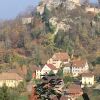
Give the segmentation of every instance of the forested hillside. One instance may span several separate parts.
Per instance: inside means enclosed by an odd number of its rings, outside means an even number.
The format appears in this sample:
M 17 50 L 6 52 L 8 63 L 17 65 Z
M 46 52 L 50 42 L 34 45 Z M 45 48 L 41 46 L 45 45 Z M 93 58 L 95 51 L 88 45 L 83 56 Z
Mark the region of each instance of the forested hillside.
M 50 10 L 48 8 L 45 4 L 44 7 L 44 11 L 41 15 L 35 8 L 34 11 L 30 11 L 30 13 L 21 15 L 21 16 L 16 17 L 16 19 L 2 22 L 0 24 L 0 66 L 5 69 L 9 67 L 13 68 L 19 66 L 27 65 L 28 66 L 33 65 L 31 64 L 40 65 L 45 64 L 47 60 L 51 57 L 54 52 L 62 51 L 66 51 L 67 52 L 71 55 L 77 56 L 79 57 L 80 56 L 84 58 L 88 58 L 88 59 L 92 64 L 96 63 L 100 63 L 100 17 L 100 13 L 88 13 L 84 10 L 86 5 L 79 6 L 75 4 L 73 9 L 70 9 L 69 3 L 68 5 L 64 0 L 62 0 L 62 2 L 58 5 Z M 22 20 L 24 18 L 28 18 L 30 17 L 32 18 L 32 22 L 28 24 L 23 25 Z M 43 6 L 43 2 L 42 1 L 39 5 L 39 6 Z

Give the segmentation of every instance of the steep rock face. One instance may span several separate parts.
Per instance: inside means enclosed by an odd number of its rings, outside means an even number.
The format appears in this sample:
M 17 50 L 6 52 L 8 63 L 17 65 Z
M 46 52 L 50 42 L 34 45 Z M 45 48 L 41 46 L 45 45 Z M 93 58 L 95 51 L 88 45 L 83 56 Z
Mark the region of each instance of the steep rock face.
M 37 6 L 37 12 L 39 12 L 41 16 L 44 12 L 44 9 L 46 5 L 47 9 L 51 11 L 52 9 L 56 8 L 60 5 L 62 5 L 68 9 L 69 10 L 75 9 L 77 7 L 75 6 L 80 6 L 79 0 L 42 0 L 39 6 Z
M 74 21 L 69 17 L 71 16 L 68 16 L 67 12 L 69 11 L 77 8 L 78 5 L 79 7 L 79 1 L 77 0 L 73 1 L 75 0 L 42 0 L 41 2 L 37 7 L 37 11 L 43 19 L 45 19 L 44 16 L 45 14 L 46 18 L 48 16 L 44 13 L 47 13 L 48 12 L 50 16 L 49 15 L 48 22 L 50 27 L 53 28 L 54 32 L 52 33 L 56 34 L 58 34 L 56 33 L 60 30 L 63 30 L 64 32 L 69 31 L 69 30 L 71 27 L 69 23 Z M 60 10 L 61 8 L 61 12 Z
M 68 31 L 71 27 L 70 25 L 66 24 L 64 20 L 60 21 L 56 18 L 58 17 L 53 17 L 49 19 L 49 23 L 51 26 L 52 27 L 55 29 L 54 32 L 55 36 L 59 30 L 63 30 L 64 32 Z
M 69 45 L 68 42 L 68 41 L 71 42 L 71 47 L 73 44 L 73 48 L 76 49 L 76 52 L 82 52 L 86 53 L 87 51 L 92 52 L 93 44 L 94 46 L 95 42 L 95 40 L 93 38 L 98 32 L 95 31 L 99 31 L 98 28 L 96 28 L 97 21 L 95 22 L 96 24 L 91 26 L 92 21 L 93 23 L 94 14 L 90 13 L 92 14 L 87 13 L 84 6 L 81 6 L 80 1 L 78 0 L 42 0 L 41 5 L 38 6 L 40 6 L 44 9 L 39 9 L 42 10 L 41 17 L 44 23 L 46 23 L 46 27 L 49 27 L 50 31 L 51 29 L 52 31 L 53 32 L 49 31 L 55 35 L 55 38 L 57 35 L 57 39 L 59 37 L 61 39 L 60 35 L 62 35 L 63 34 L 64 36 L 62 40 L 61 41 L 62 43 L 63 46 L 65 44 L 62 41 L 63 40 L 67 42 L 65 45 Z M 100 27 L 99 23 L 97 26 Z M 58 42 L 59 40 L 59 39 L 57 40 Z M 89 46 L 86 45 L 89 44 Z M 65 38 L 66 36 L 66 39 L 64 39 Z

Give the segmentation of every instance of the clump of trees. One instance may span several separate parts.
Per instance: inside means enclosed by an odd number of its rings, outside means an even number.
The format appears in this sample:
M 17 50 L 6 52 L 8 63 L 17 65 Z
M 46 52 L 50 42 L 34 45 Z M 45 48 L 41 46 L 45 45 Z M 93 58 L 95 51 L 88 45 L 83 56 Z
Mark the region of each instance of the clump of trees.
M 22 82 L 17 86 L 19 87 L 11 88 L 7 87 L 5 83 L 1 88 L 0 86 L 0 100 L 18 100 L 18 98 L 19 98 L 21 93 L 25 91 L 25 86 L 23 82 Z

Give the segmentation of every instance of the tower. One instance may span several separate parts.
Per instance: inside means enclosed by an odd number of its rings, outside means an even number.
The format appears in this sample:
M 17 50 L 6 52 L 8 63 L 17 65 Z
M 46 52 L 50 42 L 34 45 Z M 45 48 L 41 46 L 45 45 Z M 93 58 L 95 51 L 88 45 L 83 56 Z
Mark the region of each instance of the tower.
M 68 0 L 71 1 L 76 4 L 80 4 L 80 0 Z
M 77 3 L 75 4 L 80 4 L 80 0 L 72 0 L 72 2 Z

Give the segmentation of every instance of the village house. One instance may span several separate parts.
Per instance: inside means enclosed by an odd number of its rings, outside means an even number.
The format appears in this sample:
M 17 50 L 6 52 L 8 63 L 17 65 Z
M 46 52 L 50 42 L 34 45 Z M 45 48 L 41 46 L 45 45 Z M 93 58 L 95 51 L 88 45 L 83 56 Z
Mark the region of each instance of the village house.
M 71 63 L 68 63 L 67 65 L 66 63 L 63 69 L 63 75 L 65 76 L 71 74 Z
M 51 70 L 52 71 L 53 71 L 55 75 L 58 71 L 58 69 L 52 64 L 47 64 L 42 68 L 41 73 L 41 75 L 49 74 Z
M 83 92 L 80 85 L 74 84 L 70 84 L 67 89 L 66 88 L 65 94 L 73 100 L 75 100 L 79 97 L 82 96 Z
M 85 10 L 87 13 L 92 13 L 96 14 L 100 12 L 100 8 L 92 7 L 86 7 Z
M 80 75 L 85 72 L 88 72 L 89 68 L 88 64 L 86 60 L 75 60 L 71 62 L 66 64 L 65 65 L 63 69 L 63 74 L 65 75 L 69 75 L 69 74 L 73 76 L 74 77 L 78 77 L 76 76 Z
M 80 4 L 80 0 L 68 0 L 74 2 L 76 4 Z
M 25 18 L 22 18 L 22 23 L 23 25 L 27 24 L 31 24 L 33 19 L 33 17 L 29 17 Z
M 68 54 L 65 52 L 58 52 L 60 53 L 56 53 L 51 57 L 53 58 L 50 58 L 47 62 L 47 64 L 52 64 L 57 68 L 63 67 L 61 66 L 70 62 L 70 58 Z
M 91 73 L 83 73 L 82 76 L 82 87 L 86 86 L 89 87 L 93 86 L 94 84 L 94 75 Z
M 21 77 L 16 73 L 12 73 L 2 72 L 4 73 L 0 73 L 0 86 L 1 88 L 4 84 L 8 87 L 12 87 L 13 88 L 17 86 L 18 86 L 19 83 L 23 81 L 23 78 Z
M 71 72 L 74 77 L 75 77 L 83 73 L 88 72 L 89 68 L 88 64 L 86 60 L 74 60 L 73 62 L 72 60 Z
M 34 65 L 34 66 L 31 67 L 31 69 L 33 73 L 32 75 L 33 79 L 40 79 L 41 77 L 40 78 L 41 74 L 41 68 Z

